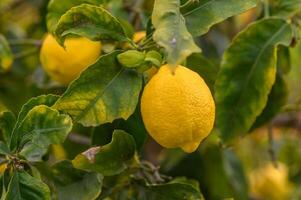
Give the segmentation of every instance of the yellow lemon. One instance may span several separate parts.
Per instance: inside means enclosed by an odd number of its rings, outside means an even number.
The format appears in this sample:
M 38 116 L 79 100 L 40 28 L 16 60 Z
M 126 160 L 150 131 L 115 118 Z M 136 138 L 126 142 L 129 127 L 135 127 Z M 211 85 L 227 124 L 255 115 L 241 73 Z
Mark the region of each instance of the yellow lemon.
M 146 32 L 144 31 L 137 31 L 139 32 L 135 32 L 133 36 L 133 40 L 136 44 L 137 43 L 139 42 L 146 37 Z
M 101 43 L 99 42 L 92 41 L 82 37 L 78 38 L 70 38 L 66 39 L 65 44 L 65 49 L 58 44 L 54 37 L 50 34 L 48 34 L 43 43 L 40 54 L 40 59 L 43 67 L 47 74 L 54 80 L 62 84 L 66 85 L 68 84 L 79 76 L 79 74 L 89 66 L 95 62 L 100 55 L 101 49 Z
M 143 121 L 149 134 L 161 145 L 167 148 L 171 148 L 180 147 L 186 152 L 190 153 L 196 150 L 201 141 L 207 137 L 213 128 L 215 116 L 215 106 L 213 98 L 208 87 L 202 78 L 196 73 L 185 67 L 179 65 L 173 71 L 169 65 L 164 65 L 159 70 L 147 84 L 143 92 L 141 102 L 141 110 Z
M 250 182 L 251 192 L 254 197 L 266 200 L 288 200 L 290 195 L 292 191 L 292 186 L 288 179 L 288 172 L 286 166 L 280 163 L 279 162 L 278 168 L 276 168 L 271 164 L 269 164 L 253 171 L 250 174 Z
M 13 61 L 11 58 L 7 58 L 5 57 L 1 60 L 0 61 L 1 61 L 0 65 L 1 64 L 0 68 L 1 68 L 1 66 L 3 71 L 7 71 L 11 68 Z
M 7 163 L 1 163 L 0 166 L 0 176 L 2 176 L 7 168 L 8 167 Z

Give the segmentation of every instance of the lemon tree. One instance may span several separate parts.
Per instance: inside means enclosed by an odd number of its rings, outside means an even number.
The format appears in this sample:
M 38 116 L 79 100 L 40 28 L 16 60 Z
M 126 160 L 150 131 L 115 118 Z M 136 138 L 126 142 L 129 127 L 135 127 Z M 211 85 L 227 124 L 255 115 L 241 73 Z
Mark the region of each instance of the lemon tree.
M 292 200 L 301 198 L 301 157 L 300 122 L 300 64 L 300 16 L 301 1 L 297 0 L 163 0 L 50 0 L 22 1 L 2 0 L 0 4 L 0 191 L 2 200 L 158 200 L 212 200 L 229 199 L 246 200 L 255 198 L 271 200 Z

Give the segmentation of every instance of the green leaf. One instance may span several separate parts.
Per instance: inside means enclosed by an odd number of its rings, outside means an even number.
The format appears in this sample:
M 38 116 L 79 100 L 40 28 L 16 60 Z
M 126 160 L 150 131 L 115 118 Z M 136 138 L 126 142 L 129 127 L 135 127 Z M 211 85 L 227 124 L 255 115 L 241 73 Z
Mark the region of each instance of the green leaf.
M 10 144 L 11 135 L 13 131 L 14 125 L 15 127 L 16 120 L 15 116 L 12 112 L 8 111 L 2 111 L 4 112 L 0 112 L 0 129 L 3 135 L 3 138 L 6 143 L 6 144 Z
M 50 94 L 48 95 L 43 95 L 36 97 L 32 98 L 23 105 L 20 112 L 19 113 L 17 121 L 15 128 L 17 129 L 20 125 L 26 116 L 29 111 L 36 106 L 41 105 L 45 105 L 50 107 L 58 100 L 59 96 Z
M 286 103 L 288 98 L 288 94 L 289 92 L 285 81 L 281 74 L 277 74 L 276 79 L 276 80 L 271 91 L 271 92 L 268 97 L 268 101 L 264 109 L 260 115 L 257 118 L 251 129 L 252 130 L 261 126 L 273 119 L 274 116 L 281 111 L 281 110 Z
M 5 71 L 9 70 L 13 62 L 13 55 L 9 45 L 6 39 L 3 35 L 0 34 L 0 72 L 2 71 L 6 72 Z
M 21 150 L 19 154 L 24 157 L 29 161 L 35 162 L 36 161 L 41 161 L 43 155 L 45 155 L 48 149 L 51 144 L 58 144 L 64 142 L 68 134 L 71 130 L 72 126 L 72 121 L 68 115 L 59 114 L 59 112 L 44 105 L 39 105 L 30 110 L 20 125 L 17 129 L 15 135 L 13 135 L 12 141 L 14 141 L 14 146 L 18 147 L 18 150 Z
M 17 121 L 12 132 L 12 136 L 10 137 L 13 137 L 18 134 L 17 131 L 24 119 L 30 110 L 39 105 L 45 105 L 50 107 L 51 106 L 58 100 L 59 96 L 58 96 L 50 94 L 48 95 L 43 95 L 36 97 L 32 98 L 23 105 L 20 111 L 18 116 Z M 12 150 L 16 148 L 16 140 L 12 140 L 11 143 L 7 143 L 10 144 L 10 149 Z
M 182 62 L 192 53 L 201 51 L 194 41 L 191 35 L 188 31 L 185 24 L 185 20 L 181 14 L 179 9 L 180 5 L 180 0 L 164 0 L 166 1 L 159 0 L 155 0 L 154 7 L 152 15 L 152 22 L 155 28 L 156 29 L 154 33 L 153 38 L 160 46 L 164 47 L 167 53 L 167 62 L 172 65 L 176 65 Z
M 53 33 L 60 18 L 63 14 L 73 7 L 81 4 L 86 3 L 97 5 L 104 3 L 105 3 L 109 0 L 63 0 L 65 1 L 57 0 L 50 0 L 48 6 L 47 19 L 47 23 L 48 31 L 52 33 Z
M 277 55 L 277 62 L 278 70 L 283 74 L 288 74 L 290 71 L 292 66 L 291 61 L 290 48 L 288 47 L 283 46 L 279 45 Z
M 193 182 L 184 178 L 179 178 L 171 181 L 165 184 L 149 185 L 148 186 L 146 194 L 147 198 L 150 199 L 157 200 L 155 199 L 166 200 L 202 200 L 203 198 L 201 192 L 200 192 L 198 187 L 198 183 Z
M 192 70 L 199 74 L 205 81 L 206 83 L 209 87 L 212 93 L 214 89 L 214 85 L 217 77 L 218 71 L 218 66 L 214 65 L 211 61 L 206 58 L 200 53 L 196 53 L 194 54 L 193 54 L 187 58 L 186 67 L 187 67 Z
M 255 22 L 236 37 L 224 54 L 220 71 L 216 83 L 215 92 L 215 98 L 217 106 L 217 127 L 224 142 L 229 142 L 239 136 L 247 133 L 255 121 L 257 116 L 261 113 L 267 103 L 268 97 L 274 83 L 276 75 L 276 69 L 277 61 L 276 56 L 278 44 L 289 45 L 291 40 L 292 34 L 291 27 L 285 20 L 272 18 Z
M 94 147 L 78 155 L 72 162 L 75 168 L 81 169 L 87 171 L 98 172 L 106 176 L 110 176 L 118 174 L 125 170 L 127 167 L 127 162 L 133 159 L 135 152 L 135 142 L 132 136 L 125 132 L 120 130 L 115 130 L 113 134 L 112 140 L 109 144 L 99 147 Z
M 271 15 L 285 18 L 289 18 L 295 15 L 296 13 L 301 11 L 301 0 L 275 0 L 271 1 L 268 2 L 270 2 L 269 6 L 270 4 Z
M 119 118 L 127 119 L 135 110 L 142 85 L 142 78 L 135 70 L 123 68 L 117 61 L 116 57 L 120 52 L 116 51 L 103 56 L 94 64 L 84 71 L 78 79 L 71 84 L 67 90 L 54 106 L 59 110 L 66 112 L 72 116 L 74 120 L 86 126 L 95 126 L 109 122 Z
M 10 151 L 6 144 L 2 141 L 0 141 L 0 154 L 3 155 L 9 155 L 10 153 Z
M 194 3 L 190 10 L 184 13 L 184 15 L 189 32 L 194 36 L 199 36 L 205 34 L 213 25 L 223 21 L 228 18 L 239 14 L 244 12 L 249 9 L 254 8 L 259 0 L 202 0 L 197 3 Z
M 23 171 L 15 171 L 10 181 L 5 198 L 3 199 L 8 200 L 50 200 L 50 191 L 47 185 L 45 184 L 40 180 L 29 175 L 27 172 Z
M 55 190 L 57 193 L 57 198 L 60 200 L 93 200 L 97 198 L 101 192 L 102 188 L 103 176 L 97 173 L 89 173 L 81 170 L 75 169 L 70 161 L 63 161 L 56 164 L 52 167 L 52 177 L 51 177 L 54 181 Z
M 105 40 L 110 39 L 120 41 L 124 41 L 128 40 L 124 30 L 120 22 L 106 10 L 103 7 L 86 4 L 83 4 L 72 8 L 63 15 L 60 19 L 55 30 L 55 34 L 58 38 L 60 44 L 63 44 L 66 37 L 70 34 L 82 36 L 88 38 L 92 40 Z

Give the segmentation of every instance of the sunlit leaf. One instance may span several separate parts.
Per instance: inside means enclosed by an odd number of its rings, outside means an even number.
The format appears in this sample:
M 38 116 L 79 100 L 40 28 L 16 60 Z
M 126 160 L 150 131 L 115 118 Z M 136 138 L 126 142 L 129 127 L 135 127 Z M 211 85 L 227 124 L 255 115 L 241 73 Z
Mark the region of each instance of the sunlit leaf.
M 48 5 L 47 20 L 47 25 L 49 32 L 51 32 L 53 33 L 60 18 L 63 14 L 73 7 L 84 3 L 90 3 L 88 4 L 98 5 L 104 3 L 105 3 L 109 0 L 63 0 L 65 1 L 59 0 L 51 0 Z
M 58 23 L 56 28 L 55 33 L 59 40 L 59 44 L 63 44 L 66 37 L 70 34 L 82 36 L 88 38 L 92 40 L 100 40 L 104 39 L 105 40 L 110 39 L 120 41 L 126 41 L 127 37 L 123 28 L 120 22 L 106 10 L 103 7 L 86 4 L 83 4 L 72 8 L 63 15 L 60 19 Z
M 113 134 L 112 140 L 109 144 L 99 147 L 94 147 L 78 155 L 72 162 L 75 168 L 76 168 L 93 172 L 98 172 L 106 176 L 109 176 L 121 173 L 121 172 L 127 168 L 127 162 L 133 159 L 135 152 L 135 142 L 132 136 L 125 132 L 120 130 L 115 130 Z
M 68 134 L 71 130 L 72 126 L 72 121 L 68 115 L 61 114 L 56 110 L 50 108 L 44 105 L 40 105 L 35 107 L 31 110 L 28 113 L 18 128 L 17 127 L 16 133 L 11 140 L 14 140 L 16 144 L 15 146 L 18 147 L 19 154 L 24 157 L 29 161 L 41 161 L 43 155 L 47 152 L 48 148 L 51 144 L 58 144 L 64 142 Z
M 31 99 L 24 104 L 21 109 L 18 116 L 17 121 L 11 134 L 13 135 L 17 135 L 18 134 L 17 131 L 20 125 L 23 121 L 26 116 L 30 110 L 36 106 L 41 105 L 51 106 L 57 101 L 59 96 L 58 96 L 50 94 L 48 95 L 43 95 L 36 97 L 31 98 Z M 12 141 L 12 144 L 10 144 L 10 148 L 13 149 L 17 147 L 15 145 L 17 144 L 15 140 Z
M 155 28 L 156 29 L 154 33 L 153 38 L 160 46 L 164 47 L 167 53 L 167 60 L 171 65 L 175 65 L 179 64 L 185 60 L 192 53 L 201 51 L 194 41 L 191 35 L 188 31 L 185 24 L 185 20 L 181 14 L 179 9 L 180 5 L 180 0 L 166 0 L 164 1 L 160 0 L 156 0 L 154 6 L 152 17 L 152 22 Z
M 135 70 L 123 68 L 117 61 L 116 57 L 120 52 L 117 51 L 103 56 L 94 64 L 84 71 L 78 79 L 71 84 L 67 90 L 54 106 L 56 108 L 69 114 L 78 122 L 86 126 L 95 126 L 109 122 L 120 118 L 127 119 L 134 112 L 138 102 L 139 95 L 142 85 L 142 78 Z
M 32 98 L 23 105 L 20 112 L 19 113 L 17 121 L 16 128 L 18 128 L 21 123 L 26 116 L 29 111 L 36 106 L 41 105 L 45 105 L 50 107 L 58 100 L 59 96 L 54 95 L 50 94 L 48 95 L 43 95 L 36 97 L 34 97 Z
M 217 107 L 217 127 L 224 142 L 228 142 L 237 137 L 247 133 L 255 121 L 257 116 L 261 113 L 267 103 L 268 97 L 274 83 L 276 75 L 277 56 L 277 45 L 282 44 L 287 46 L 291 43 L 292 33 L 290 25 L 284 20 L 273 18 L 263 20 L 253 24 L 237 36 L 224 54 L 220 72 L 216 81 L 215 96 Z

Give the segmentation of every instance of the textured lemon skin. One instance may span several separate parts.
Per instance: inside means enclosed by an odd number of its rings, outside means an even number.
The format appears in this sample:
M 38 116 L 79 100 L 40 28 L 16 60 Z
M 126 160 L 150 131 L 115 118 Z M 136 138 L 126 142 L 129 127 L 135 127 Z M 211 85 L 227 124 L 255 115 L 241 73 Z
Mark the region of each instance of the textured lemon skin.
M 196 150 L 201 141 L 207 137 L 213 128 L 215 116 L 215 106 L 213 98 L 209 89 L 203 79 L 196 73 L 185 67 L 179 65 L 172 71 L 168 65 L 165 65 L 160 68 L 159 72 L 155 75 L 153 77 L 146 86 L 143 92 L 141 102 L 141 110 L 143 121 L 149 134 L 162 146 L 168 148 L 173 148 L 180 147 L 186 152 L 190 153 Z
M 66 85 L 68 84 L 79 76 L 79 74 L 89 66 L 95 62 L 100 55 L 101 49 L 101 43 L 92 41 L 82 37 L 78 38 L 70 38 L 66 39 L 65 44 L 65 49 L 58 44 L 54 37 L 50 34 L 48 34 L 45 39 L 42 46 L 40 53 L 40 59 L 43 67 L 47 74 L 54 80 L 62 84 Z

